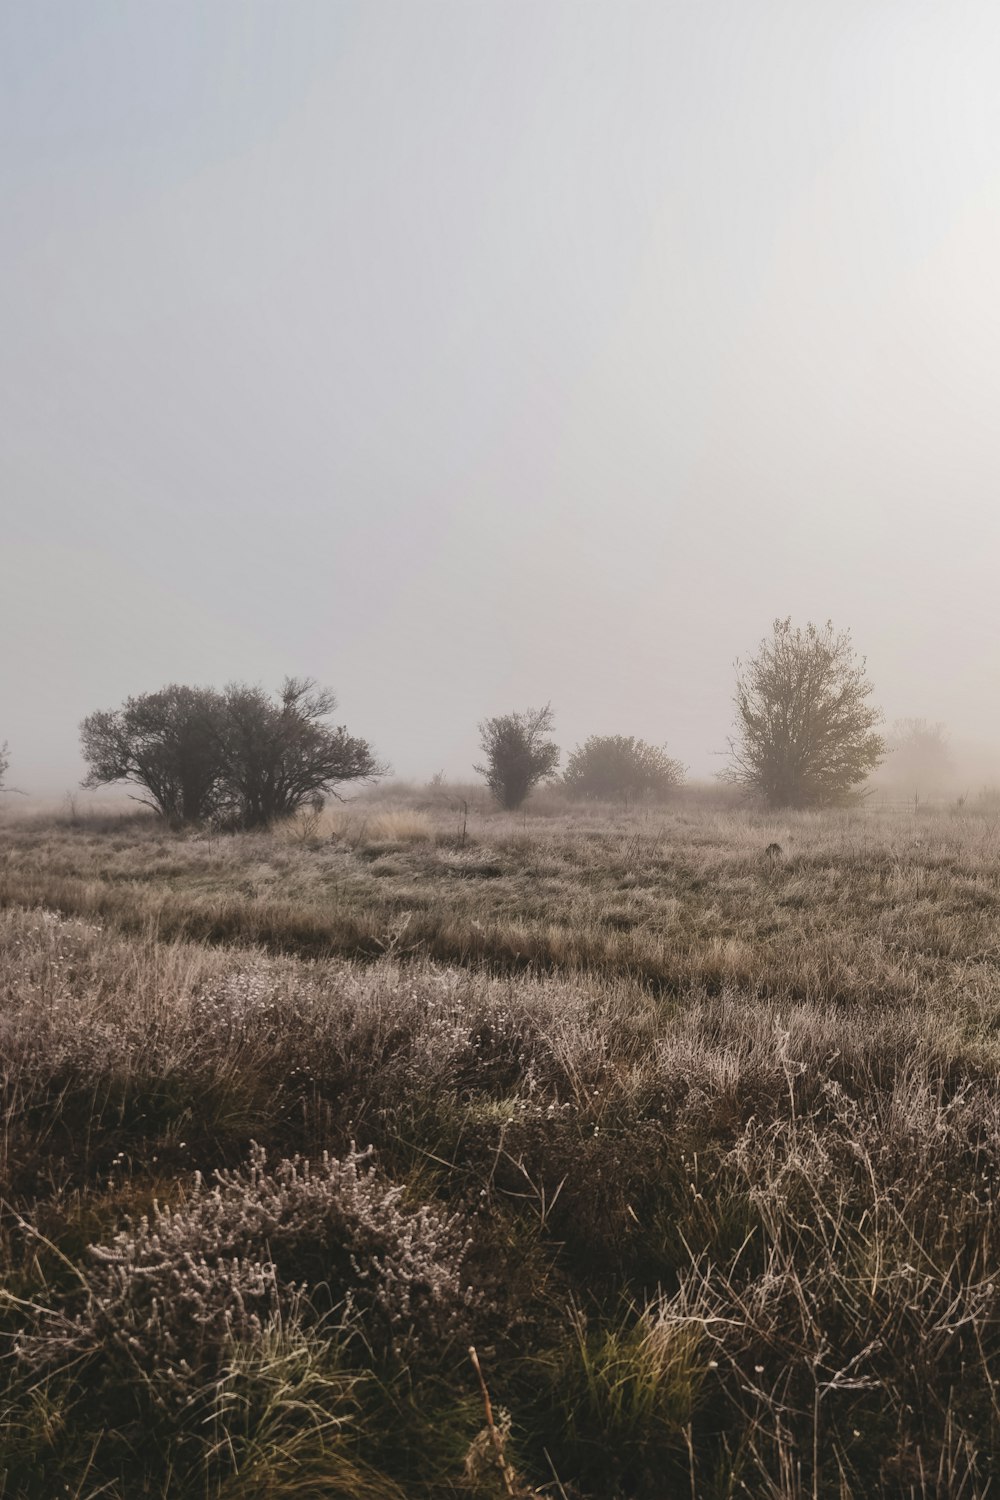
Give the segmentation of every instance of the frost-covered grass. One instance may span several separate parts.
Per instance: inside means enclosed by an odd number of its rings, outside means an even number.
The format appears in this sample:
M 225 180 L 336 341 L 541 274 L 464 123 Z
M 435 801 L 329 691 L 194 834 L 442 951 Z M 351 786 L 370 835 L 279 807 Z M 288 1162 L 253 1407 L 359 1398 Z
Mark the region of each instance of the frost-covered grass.
M 1000 1230 L 995 1202 L 1000 1156 L 999 830 L 984 816 L 804 815 L 785 821 L 708 808 L 624 817 L 602 809 L 512 818 L 476 812 L 462 837 L 451 808 L 375 804 L 367 830 L 294 830 L 243 838 L 169 834 L 144 821 L 97 827 L 26 821 L 7 827 L 0 862 L 0 1170 L 3 1175 L 0 1470 L 3 1496 L 469 1495 L 660 1496 L 985 1496 L 1000 1483 Z M 476 1345 L 495 1406 L 491 1433 L 467 1346 Z

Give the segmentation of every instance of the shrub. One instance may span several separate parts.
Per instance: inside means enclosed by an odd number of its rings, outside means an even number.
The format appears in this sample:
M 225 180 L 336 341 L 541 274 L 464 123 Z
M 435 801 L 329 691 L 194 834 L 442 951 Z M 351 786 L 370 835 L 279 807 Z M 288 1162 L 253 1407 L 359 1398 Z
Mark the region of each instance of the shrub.
M 553 720 L 551 708 L 547 705 L 540 710 L 528 710 L 487 719 L 480 724 L 481 746 L 486 758 L 485 764 L 473 768 L 486 779 L 491 792 L 501 807 L 509 810 L 518 807 L 539 783 L 554 776 L 559 759 L 559 749 L 546 737 L 552 732 Z
M 86 789 L 124 781 L 141 789 L 139 800 L 174 822 L 198 821 L 213 812 L 218 804 L 222 778 L 220 743 L 223 703 L 216 691 L 174 684 L 155 692 L 129 698 L 119 710 L 92 713 L 81 724 L 81 746 L 89 771 L 82 784 Z
M 665 750 L 630 736 L 592 736 L 571 754 L 562 782 L 573 796 L 609 800 L 622 799 L 628 801 L 644 796 L 659 798 L 665 797 L 683 782 L 684 769 L 680 762 L 668 757 Z
M 81 725 L 82 750 L 90 770 L 82 785 L 91 788 L 122 781 L 142 789 L 138 799 L 171 821 L 192 823 L 215 815 L 242 827 L 261 827 L 287 817 L 348 781 L 375 779 L 384 772 L 368 743 L 324 722 L 336 706 L 336 698 L 307 679 L 285 680 L 276 703 L 261 688 L 232 683 L 224 692 L 174 685 L 127 700 L 121 709 L 91 714 Z
M 255 1147 L 246 1168 L 216 1171 L 211 1188 L 197 1174 L 186 1200 L 176 1207 L 160 1207 L 89 1252 L 90 1262 L 68 1306 L 39 1308 L 37 1322 L 20 1338 L 20 1358 L 37 1371 L 78 1358 L 101 1356 L 149 1387 L 158 1405 L 182 1404 L 229 1359 L 234 1343 L 257 1343 L 308 1283 L 322 1284 L 345 1320 L 360 1319 L 368 1345 L 395 1359 L 414 1354 L 421 1344 L 435 1351 L 462 1332 L 474 1299 L 461 1274 L 468 1247 L 458 1215 L 445 1215 L 426 1205 L 411 1210 L 401 1204 L 403 1190 L 387 1184 L 370 1162 L 370 1152 L 353 1152 L 340 1161 L 325 1154 L 319 1164 L 288 1158 L 269 1172 L 264 1151 Z
M 346 782 L 374 780 L 385 772 L 367 741 L 350 735 L 344 726 L 333 727 L 323 722 L 337 705 L 334 696 L 307 679 L 288 678 L 276 703 L 260 688 L 234 684 L 224 694 L 222 755 L 225 801 L 241 827 L 264 827 L 291 814 Z

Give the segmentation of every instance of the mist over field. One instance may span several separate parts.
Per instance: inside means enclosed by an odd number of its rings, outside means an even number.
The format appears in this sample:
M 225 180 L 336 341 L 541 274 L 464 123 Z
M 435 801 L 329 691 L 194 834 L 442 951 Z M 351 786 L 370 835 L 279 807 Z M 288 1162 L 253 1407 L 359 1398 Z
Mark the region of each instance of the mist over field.
M 1000 1487 L 1000 450 L 1000 10 L 976 0 L 191 0 L 24 0 L 0 6 L 0 1498 L 36 1500 L 996 1500 Z
M 77 727 L 85 714 L 169 683 L 278 682 L 291 671 L 333 686 L 343 714 L 404 777 L 469 776 L 483 716 L 550 700 L 564 751 L 593 733 L 636 734 L 711 777 L 731 724 L 732 666 L 785 614 L 852 629 L 886 715 L 943 720 L 956 744 L 977 747 L 967 780 L 993 779 L 1000 739 L 1000 649 L 993 598 L 1000 519 L 995 424 L 998 348 L 997 14 L 990 4 L 528 4 L 71 4 L 6 5 L 0 16 L 0 389 L 2 734 L 11 744 L 11 782 L 48 798 L 80 780 Z

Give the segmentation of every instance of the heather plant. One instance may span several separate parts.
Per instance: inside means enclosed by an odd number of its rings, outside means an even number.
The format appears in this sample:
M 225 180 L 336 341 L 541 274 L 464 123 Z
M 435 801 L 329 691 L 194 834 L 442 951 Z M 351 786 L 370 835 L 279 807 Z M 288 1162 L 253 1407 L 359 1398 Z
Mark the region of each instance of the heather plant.
M 326 1297 L 347 1321 L 360 1318 L 369 1344 L 398 1359 L 441 1348 L 463 1331 L 475 1296 L 461 1276 L 468 1245 L 458 1214 L 445 1215 L 428 1206 L 404 1207 L 402 1189 L 388 1185 L 375 1169 L 370 1152 L 353 1152 L 341 1160 L 325 1155 L 319 1163 L 287 1158 L 268 1171 L 265 1151 L 256 1147 L 244 1169 L 216 1171 L 211 1187 L 197 1174 L 182 1203 L 160 1206 L 101 1245 L 93 1245 L 69 1310 L 57 1307 L 40 1313 L 38 1325 L 19 1341 L 19 1356 L 32 1367 L 99 1354 L 132 1367 L 160 1401 L 182 1401 L 218 1364 L 233 1342 L 253 1342 L 291 1305 L 301 1285 L 323 1285 Z
M 40 1497 L 64 1491 L 66 1474 L 81 1494 L 126 1496 L 138 1492 L 171 1500 L 194 1496 L 270 1497 L 285 1493 L 345 1500 L 403 1500 L 393 1480 L 374 1471 L 357 1452 L 363 1427 L 362 1396 L 367 1379 L 348 1355 L 349 1336 L 317 1319 L 306 1298 L 294 1293 L 281 1313 L 271 1313 L 240 1335 L 233 1319 L 209 1366 L 146 1370 L 127 1360 L 116 1368 L 106 1357 L 102 1364 L 67 1345 L 62 1364 L 42 1371 L 22 1368 L 8 1387 L 3 1448 L 4 1476 L 11 1494 Z M 79 1444 L 88 1423 L 101 1425 L 105 1434 L 99 1450 Z

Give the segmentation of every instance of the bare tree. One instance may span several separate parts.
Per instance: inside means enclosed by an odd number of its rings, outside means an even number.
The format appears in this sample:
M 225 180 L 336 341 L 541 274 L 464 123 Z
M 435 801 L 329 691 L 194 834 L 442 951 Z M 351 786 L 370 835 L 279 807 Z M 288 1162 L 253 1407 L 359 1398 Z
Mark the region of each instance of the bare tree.
M 627 800 L 643 796 L 663 798 L 683 782 L 684 768 L 680 762 L 669 757 L 664 749 L 635 738 L 616 736 L 592 736 L 570 756 L 562 782 L 571 794 L 578 797 Z
M 142 794 L 135 798 L 175 823 L 198 821 L 214 812 L 219 802 L 222 775 L 221 742 L 223 699 L 214 690 L 171 684 L 158 691 L 127 699 L 120 709 L 92 713 L 81 723 L 81 746 L 89 771 L 82 784 L 86 789 L 121 782 L 140 787 Z
M 796 807 L 831 805 L 848 801 L 886 754 L 885 742 L 877 730 L 883 715 L 869 702 L 873 689 L 865 673 L 865 661 L 855 655 L 849 632 L 836 633 L 830 621 L 821 629 L 812 624 L 794 630 L 789 619 L 775 621 L 771 638 L 763 640 L 757 655 L 745 664 L 737 662 L 736 733 L 729 741 L 731 762 L 726 778 L 762 795 L 768 805 Z
M 28 793 L 21 789 L 5 785 L 5 777 L 10 764 L 7 741 L 0 744 L 0 794 L 6 795 L 10 794 L 27 797 Z
M 287 678 L 276 701 L 260 687 L 234 684 L 225 689 L 222 740 L 222 783 L 230 811 L 242 827 L 260 827 L 289 816 L 311 800 L 333 792 L 343 783 L 376 779 L 386 771 L 367 742 L 325 722 L 336 706 L 335 696 L 309 679 Z
M 553 715 L 548 703 L 544 708 L 499 716 L 484 720 L 479 726 L 481 746 L 486 758 L 485 764 L 473 767 L 477 773 L 484 776 L 491 792 L 502 807 L 509 809 L 517 808 L 540 782 L 554 776 L 561 752 L 547 737 L 553 729 Z

